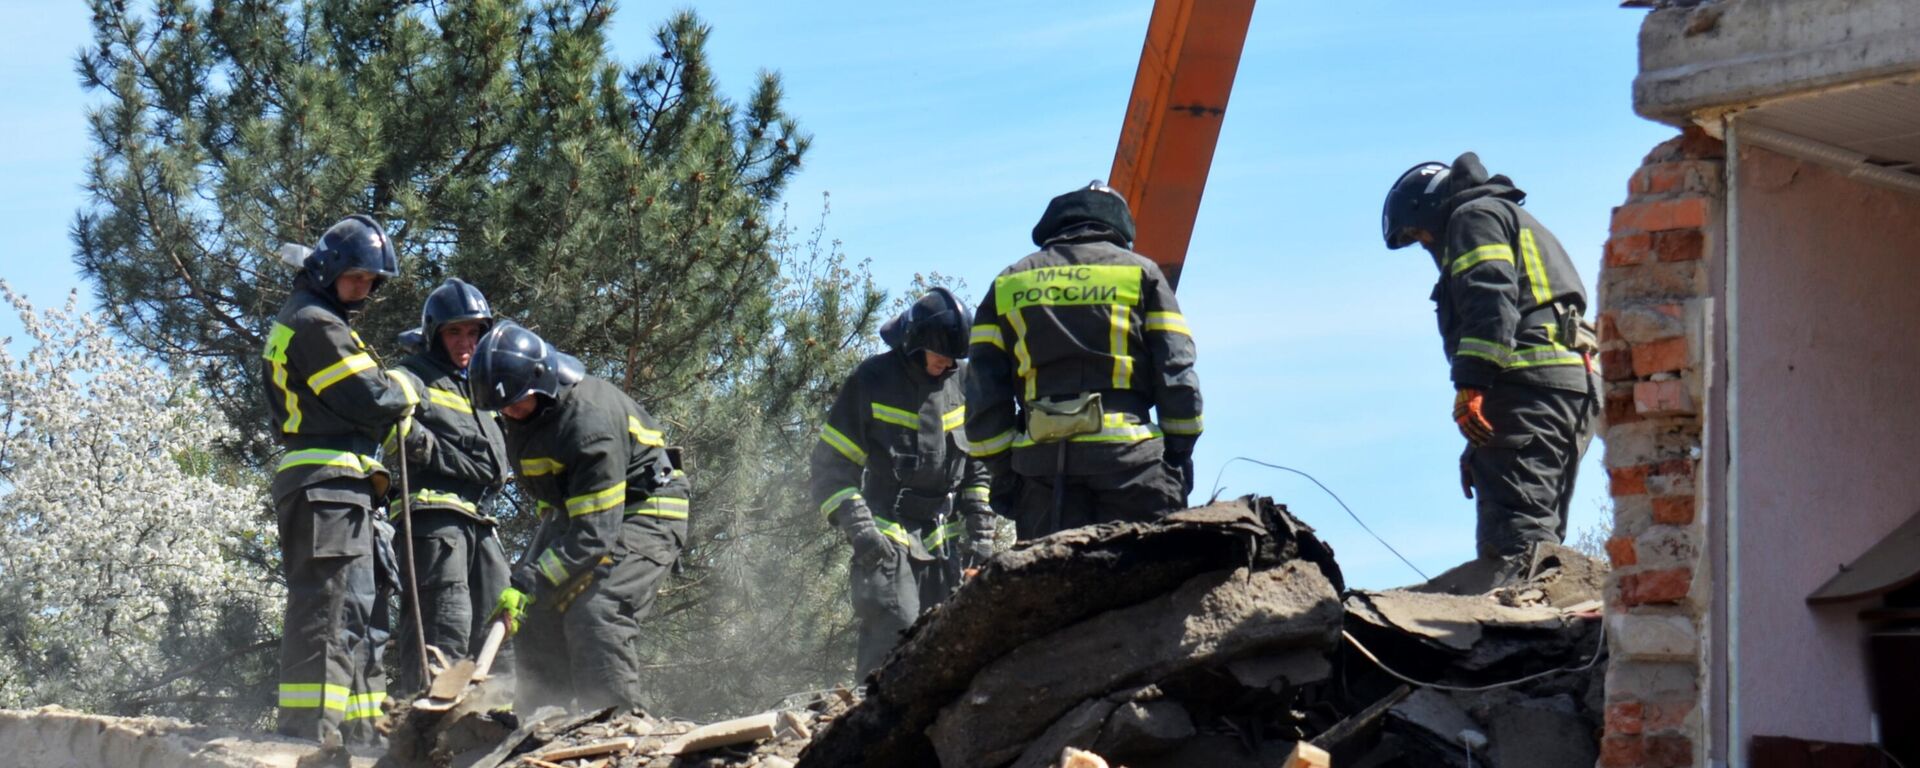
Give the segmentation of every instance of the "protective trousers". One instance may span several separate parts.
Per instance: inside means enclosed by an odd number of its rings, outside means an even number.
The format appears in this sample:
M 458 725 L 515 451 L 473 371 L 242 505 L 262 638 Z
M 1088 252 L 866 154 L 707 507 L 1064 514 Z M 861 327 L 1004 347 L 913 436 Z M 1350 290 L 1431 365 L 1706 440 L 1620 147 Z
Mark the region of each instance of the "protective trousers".
M 619 547 L 598 567 L 561 586 L 538 591 L 516 637 L 516 710 L 530 713 L 545 705 L 556 705 L 577 712 L 613 706 L 631 708 L 642 706 L 638 648 L 639 624 L 651 612 L 657 593 L 681 551 L 686 523 L 630 514 L 623 522 Z
M 294 491 L 276 501 L 287 598 L 281 645 L 278 726 L 279 734 L 325 742 L 337 732 L 344 743 L 377 744 L 378 736 L 373 727 L 386 695 L 379 648 L 385 641 L 384 621 L 377 621 L 374 523 L 370 482 L 364 479 L 337 479 Z
M 1093 474 L 1049 475 L 1022 475 L 1014 515 L 1019 540 L 1038 538 L 1066 529 L 1111 522 L 1151 522 L 1186 507 L 1182 470 L 1159 459 L 1146 464 Z M 1064 488 L 1055 489 L 1064 480 Z
M 477 657 L 486 634 L 486 624 L 511 574 L 494 526 L 448 509 L 415 510 L 412 528 L 413 549 L 419 565 L 414 570 L 421 596 L 421 616 L 427 645 L 437 647 L 451 659 Z M 398 687 L 406 692 L 424 689 L 426 682 L 417 680 L 420 669 L 412 627 L 412 610 L 403 590 L 397 671 Z M 512 643 L 506 643 L 499 652 L 491 669 L 496 676 L 512 670 Z M 402 579 L 406 573 L 406 548 L 398 546 Z
M 850 593 L 858 629 L 856 656 L 856 677 L 862 678 L 882 664 L 899 640 L 900 633 L 906 630 L 923 610 L 941 603 L 959 587 L 962 569 L 958 547 L 951 544 L 941 547 L 932 561 L 914 560 L 910 548 L 895 543 L 879 554 L 856 553 L 849 569 Z M 932 528 L 918 529 L 903 523 L 905 530 L 915 536 L 924 537 Z
M 1579 464 L 1591 440 L 1598 404 L 1591 394 L 1503 381 L 1487 393 L 1483 409 L 1496 437 L 1486 445 L 1469 448 L 1468 460 L 1477 504 L 1477 550 L 1480 558 L 1514 560 L 1525 556 L 1537 541 L 1564 541 L 1568 513 Z

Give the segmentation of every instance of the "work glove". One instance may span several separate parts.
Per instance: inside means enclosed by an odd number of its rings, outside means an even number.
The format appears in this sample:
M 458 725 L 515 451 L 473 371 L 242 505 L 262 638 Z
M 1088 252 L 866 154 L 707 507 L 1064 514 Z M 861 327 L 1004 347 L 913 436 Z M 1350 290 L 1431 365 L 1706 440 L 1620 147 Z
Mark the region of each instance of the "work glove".
M 869 567 L 877 563 L 891 552 L 894 542 L 879 531 L 870 517 L 862 516 L 849 521 L 845 528 L 853 553 L 853 560 L 856 565 L 863 567 Z
M 518 589 L 508 586 L 501 594 L 490 620 L 505 620 L 508 636 L 515 634 L 521 621 L 524 617 L 526 610 L 533 602 L 532 598 Z
M 981 512 L 968 514 L 966 518 L 966 526 L 969 533 L 965 555 L 970 565 L 977 566 L 983 565 L 994 556 L 997 533 L 996 518 L 992 513 Z
M 388 461 L 399 461 L 402 457 L 402 443 L 410 444 L 414 449 L 408 458 L 417 461 L 422 461 L 420 446 L 421 441 L 409 439 L 415 426 L 411 414 L 403 417 L 390 429 L 382 443 L 383 458 Z
M 1462 435 L 1474 446 L 1482 446 L 1494 437 L 1493 427 L 1485 417 L 1483 410 L 1485 397 L 1483 391 L 1471 388 L 1460 388 L 1456 394 L 1453 412 L 1453 417 Z

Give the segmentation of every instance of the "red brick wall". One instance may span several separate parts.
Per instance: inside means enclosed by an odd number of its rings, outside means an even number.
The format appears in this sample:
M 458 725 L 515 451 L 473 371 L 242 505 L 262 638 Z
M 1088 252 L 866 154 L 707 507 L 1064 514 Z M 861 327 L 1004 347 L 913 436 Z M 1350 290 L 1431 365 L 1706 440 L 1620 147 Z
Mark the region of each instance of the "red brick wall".
M 1708 264 L 1723 188 L 1723 145 L 1694 128 L 1654 149 L 1630 179 L 1627 203 L 1614 211 L 1600 279 L 1599 314 L 1602 371 L 1606 380 L 1604 441 L 1614 512 L 1614 534 L 1606 547 L 1614 568 L 1606 592 L 1610 654 L 1600 766 L 1663 768 L 1702 765 L 1703 719 L 1699 711 L 1708 574 L 1704 559 L 1704 520 L 1695 486 L 1699 465 L 1707 318 L 1712 314 Z

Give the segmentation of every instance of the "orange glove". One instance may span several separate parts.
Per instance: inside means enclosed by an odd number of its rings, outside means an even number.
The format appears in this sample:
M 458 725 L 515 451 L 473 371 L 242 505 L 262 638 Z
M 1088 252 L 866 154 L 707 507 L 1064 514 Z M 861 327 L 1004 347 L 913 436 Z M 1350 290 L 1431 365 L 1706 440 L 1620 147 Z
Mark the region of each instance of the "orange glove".
M 1476 446 L 1482 445 L 1492 439 L 1494 433 L 1491 425 L 1484 416 L 1484 392 L 1470 388 L 1462 388 L 1457 391 L 1453 411 L 1453 417 L 1462 435 L 1472 444 Z

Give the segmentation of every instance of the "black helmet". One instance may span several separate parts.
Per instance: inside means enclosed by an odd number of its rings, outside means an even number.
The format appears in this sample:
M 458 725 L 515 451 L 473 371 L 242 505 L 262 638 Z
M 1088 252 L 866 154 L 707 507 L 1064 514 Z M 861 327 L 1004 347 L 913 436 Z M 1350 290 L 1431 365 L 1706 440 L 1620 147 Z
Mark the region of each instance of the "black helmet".
M 1052 198 L 1042 217 L 1032 230 L 1031 237 L 1036 246 L 1044 246 L 1046 241 L 1075 225 L 1090 223 L 1103 225 L 1118 233 L 1129 245 L 1135 238 L 1135 223 L 1127 202 L 1121 194 L 1100 180 L 1094 180 L 1085 187 Z
M 1424 229 L 1437 236 L 1441 234 L 1445 223 L 1438 220 L 1441 207 L 1449 196 L 1448 179 L 1451 173 L 1448 165 L 1437 162 L 1423 162 L 1403 173 L 1390 190 L 1384 203 L 1382 221 L 1382 233 L 1388 249 L 1400 249 L 1415 242 L 1411 231 L 1415 229 Z
M 511 321 L 501 320 L 479 341 L 469 366 L 469 379 L 473 386 L 473 405 L 484 410 L 499 410 L 532 394 L 557 397 L 562 385 L 576 383 L 584 377 L 584 367 L 578 359 L 559 351 L 530 330 Z
M 494 317 L 490 305 L 482 293 L 472 285 L 456 278 L 449 278 L 431 292 L 425 301 L 422 312 L 420 330 L 424 335 L 424 349 L 433 350 L 438 348 L 440 332 L 447 324 L 473 320 L 486 320 L 486 328 L 490 328 Z
M 892 346 L 910 354 L 926 349 L 954 359 L 965 359 L 968 353 L 970 318 L 968 308 L 950 291 L 943 287 L 935 287 L 912 304 L 899 316 L 882 328 L 882 337 Z
M 425 338 L 422 328 L 415 327 L 399 332 L 396 336 L 396 342 L 400 349 L 409 354 L 419 353 L 425 349 Z
M 397 277 L 397 257 L 390 240 L 379 223 L 370 216 L 355 214 L 334 224 L 325 232 L 304 264 L 308 276 L 314 285 L 323 289 L 330 288 L 340 275 L 355 269 L 371 272 L 375 275 L 374 290 L 386 279 Z

